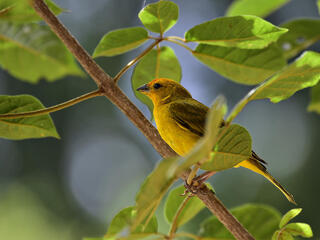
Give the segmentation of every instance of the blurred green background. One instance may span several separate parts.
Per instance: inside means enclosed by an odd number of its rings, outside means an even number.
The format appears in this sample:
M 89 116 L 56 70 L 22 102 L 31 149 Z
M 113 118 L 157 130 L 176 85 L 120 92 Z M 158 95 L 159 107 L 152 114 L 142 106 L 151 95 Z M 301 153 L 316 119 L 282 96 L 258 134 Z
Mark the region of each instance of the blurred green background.
M 114 214 L 123 208 L 134 204 L 134 197 L 141 183 L 151 170 L 160 157 L 144 137 L 120 111 L 104 98 L 100 97 L 53 114 L 52 116 L 62 140 L 52 138 L 17 141 L 0 140 L 0 239 L 13 240 L 22 239 L 26 240 L 79 239 L 85 236 L 102 236 Z M 313 229 L 316 237 L 320 235 L 319 207 L 320 157 L 320 116 L 306 111 L 309 100 L 309 88 L 278 104 L 273 104 L 266 100 L 256 101 L 249 104 L 236 120 L 250 131 L 254 142 L 254 150 L 269 163 L 269 170 L 295 197 L 303 212 L 296 220 L 309 223 Z M 59 17 L 91 54 L 103 35 L 112 29 L 141 25 L 136 15 L 145 4 L 143 0 L 55 0 L 61 7 L 70 10 Z M 210 179 L 219 197 L 229 208 L 251 202 L 269 204 L 284 213 L 293 207 L 276 188 L 260 176 L 242 168 L 223 171 Z M 178 46 L 173 47 L 181 63 L 183 74 L 182 84 L 189 89 L 194 97 L 208 106 L 219 93 L 226 96 L 230 108 L 252 88 L 228 81 L 197 61 L 186 51 Z M 42 81 L 35 86 L 13 78 L 6 71 L 0 70 L 0 94 L 30 94 L 36 96 L 48 107 L 95 89 L 95 84 L 89 77 L 83 78 L 68 77 L 52 83 Z M 223 0 L 175 0 L 180 8 L 180 18 L 176 26 L 166 34 L 183 36 L 184 32 L 195 25 L 219 16 L 223 16 L 231 1 Z M 266 19 L 277 25 L 294 18 L 303 17 L 319 18 L 315 0 L 293 0 Z M 142 48 L 117 57 L 97 59 L 98 63 L 111 75 L 115 75 L 123 66 L 140 52 Z M 149 116 L 147 108 L 135 99 L 130 86 L 131 70 L 120 81 L 120 86 L 137 105 Z M 193 231 L 197 231 L 202 218 L 211 214 L 205 210 L 185 227 Z M 160 230 L 167 231 L 168 228 L 159 210 L 160 222 Z M 320 45 L 316 45 L 311 48 L 316 51 L 320 49 Z

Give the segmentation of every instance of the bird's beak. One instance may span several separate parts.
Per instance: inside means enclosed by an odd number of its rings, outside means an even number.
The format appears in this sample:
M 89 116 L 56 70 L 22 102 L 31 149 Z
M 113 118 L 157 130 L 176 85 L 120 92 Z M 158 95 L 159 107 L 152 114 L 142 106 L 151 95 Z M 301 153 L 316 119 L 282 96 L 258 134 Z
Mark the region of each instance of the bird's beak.
M 148 92 L 150 90 L 147 84 L 144 85 L 136 89 L 138 91 L 142 93 L 144 92 Z

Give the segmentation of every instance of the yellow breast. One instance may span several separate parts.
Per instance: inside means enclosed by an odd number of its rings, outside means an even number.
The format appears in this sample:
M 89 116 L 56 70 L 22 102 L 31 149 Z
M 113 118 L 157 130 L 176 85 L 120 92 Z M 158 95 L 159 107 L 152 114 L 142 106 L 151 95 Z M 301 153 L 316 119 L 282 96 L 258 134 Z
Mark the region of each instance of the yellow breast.
M 199 136 L 195 134 L 180 126 L 174 119 L 170 117 L 169 104 L 163 104 L 165 105 L 158 106 L 154 108 L 154 116 L 157 128 L 161 136 L 168 145 L 177 153 L 182 156 L 186 155 L 194 146 L 197 141 L 199 140 Z

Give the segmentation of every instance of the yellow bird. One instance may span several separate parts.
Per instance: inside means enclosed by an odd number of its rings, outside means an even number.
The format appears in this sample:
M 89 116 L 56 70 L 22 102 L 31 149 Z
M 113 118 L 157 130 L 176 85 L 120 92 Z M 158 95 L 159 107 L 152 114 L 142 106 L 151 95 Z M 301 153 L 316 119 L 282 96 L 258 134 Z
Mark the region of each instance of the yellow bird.
M 192 98 L 191 94 L 180 84 L 172 80 L 163 78 L 153 80 L 149 83 L 144 85 L 136 90 L 148 96 L 152 100 L 154 107 L 153 113 L 158 130 L 161 136 L 172 149 L 181 156 L 185 156 L 194 146 L 199 139 L 204 135 L 206 116 L 209 108 L 203 104 Z M 292 195 L 277 181 L 268 173 L 265 166 L 266 162 L 260 158 L 252 151 L 252 156 L 247 160 L 243 161 L 234 167 L 245 167 L 265 177 L 283 193 L 290 202 L 296 204 Z

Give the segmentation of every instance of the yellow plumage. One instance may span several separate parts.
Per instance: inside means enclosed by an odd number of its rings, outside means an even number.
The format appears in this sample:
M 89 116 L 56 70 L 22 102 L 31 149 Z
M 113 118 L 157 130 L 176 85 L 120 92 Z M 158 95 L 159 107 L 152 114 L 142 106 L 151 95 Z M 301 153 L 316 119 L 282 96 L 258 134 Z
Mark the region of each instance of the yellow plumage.
M 182 156 L 186 155 L 194 146 L 200 137 L 204 135 L 204 130 L 207 112 L 208 112 L 209 108 L 196 100 L 192 98 L 191 94 L 182 86 L 178 83 L 169 79 L 161 78 L 153 80 L 153 81 L 137 89 L 137 90 L 146 95 L 152 100 L 154 107 L 153 113 L 158 130 L 161 136 L 173 150 Z M 292 195 L 287 191 L 267 172 L 264 161 L 253 152 L 251 158 L 240 163 L 236 167 L 245 167 L 265 177 L 279 189 L 286 197 L 289 201 L 295 204 L 295 202 Z

